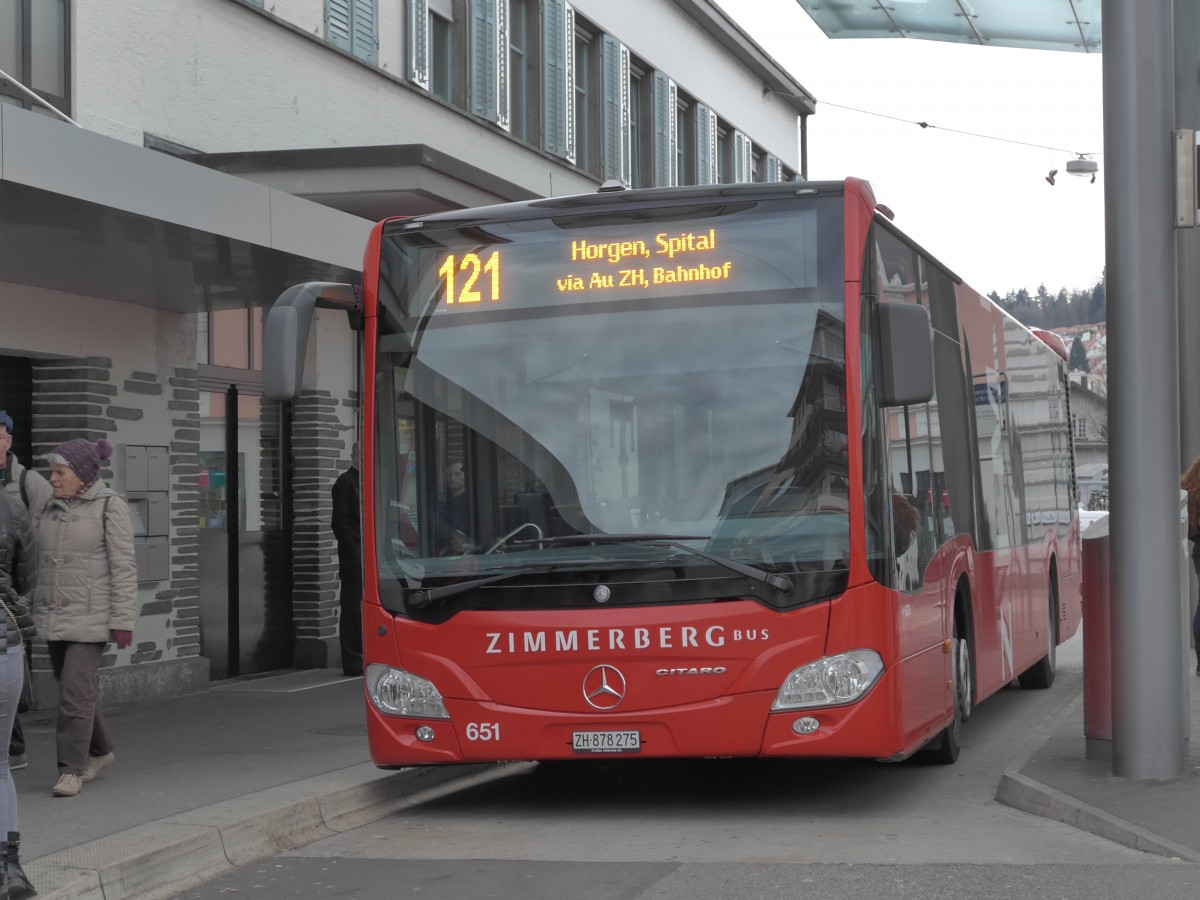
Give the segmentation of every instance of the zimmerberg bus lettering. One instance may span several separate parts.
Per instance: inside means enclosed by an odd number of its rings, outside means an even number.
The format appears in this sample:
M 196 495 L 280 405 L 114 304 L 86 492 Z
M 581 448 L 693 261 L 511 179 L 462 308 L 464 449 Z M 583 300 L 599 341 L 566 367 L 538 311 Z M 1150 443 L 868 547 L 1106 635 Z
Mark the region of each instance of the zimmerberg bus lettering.
M 596 629 L 572 629 L 551 631 L 497 632 L 486 633 L 488 643 L 485 653 L 490 655 L 513 654 L 536 654 L 547 653 L 552 640 L 554 652 L 576 652 L 583 649 L 589 652 L 624 650 L 653 650 L 698 648 L 702 646 L 719 648 L 731 643 L 766 641 L 770 638 L 767 628 L 729 629 L 725 626 L 716 625 L 702 630 L 693 626 L 674 626 Z

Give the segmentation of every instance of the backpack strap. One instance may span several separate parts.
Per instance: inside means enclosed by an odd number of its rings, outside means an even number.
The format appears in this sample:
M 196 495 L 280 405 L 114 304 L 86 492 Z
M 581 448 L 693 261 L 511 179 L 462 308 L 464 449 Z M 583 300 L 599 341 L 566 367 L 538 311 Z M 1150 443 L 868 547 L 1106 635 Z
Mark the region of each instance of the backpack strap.
M 26 479 L 28 475 L 28 468 L 23 468 L 19 482 L 19 488 L 22 501 L 27 510 L 29 507 L 29 500 L 26 485 Z
M 107 533 L 108 508 L 111 495 L 104 497 L 101 517 L 102 521 L 102 537 L 106 543 Z

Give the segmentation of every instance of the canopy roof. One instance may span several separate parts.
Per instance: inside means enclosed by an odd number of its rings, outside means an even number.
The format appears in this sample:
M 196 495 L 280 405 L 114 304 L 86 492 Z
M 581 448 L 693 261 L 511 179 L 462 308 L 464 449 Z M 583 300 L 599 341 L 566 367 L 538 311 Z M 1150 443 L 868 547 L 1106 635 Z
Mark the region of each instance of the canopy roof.
M 1088 52 L 1101 52 L 1101 0 L 796 0 L 829 38 L 866 38 L 899 37 L 996 46 Z

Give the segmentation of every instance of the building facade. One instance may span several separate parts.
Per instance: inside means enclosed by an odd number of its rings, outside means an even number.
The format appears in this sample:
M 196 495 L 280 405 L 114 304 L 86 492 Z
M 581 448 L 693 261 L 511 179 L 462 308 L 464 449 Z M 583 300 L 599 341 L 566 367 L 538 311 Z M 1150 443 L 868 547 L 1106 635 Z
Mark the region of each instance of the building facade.
M 631 186 L 802 179 L 812 97 L 709 0 L 167 0 L 13 0 L 0 12 L 0 401 L 16 420 L 14 451 L 43 472 L 45 452 L 70 437 L 107 438 L 117 449 L 102 475 L 132 506 L 137 534 L 140 612 L 133 647 L 107 657 L 101 684 L 110 702 L 185 693 L 217 679 L 294 667 L 335 667 L 338 660 L 336 556 L 330 528 L 329 486 L 348 461 L 357 426 L 357 345 L 342 313 L 320 312 L 299 401 L 282 405 L 261 398 L 262 313 L 285 287 L 304 281 L 359 281 L 366 234 L 379 218 L 593 190 L 610 179 Z M 54 695 L 45 655 L 34 652 L 42 699 Z

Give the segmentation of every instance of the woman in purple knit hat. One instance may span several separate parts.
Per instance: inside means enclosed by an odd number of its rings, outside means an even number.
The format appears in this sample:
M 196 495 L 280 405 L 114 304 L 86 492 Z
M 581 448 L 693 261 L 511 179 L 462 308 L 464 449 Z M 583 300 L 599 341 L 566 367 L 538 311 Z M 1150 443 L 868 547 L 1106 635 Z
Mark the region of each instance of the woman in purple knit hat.
M 131 517 L 126 502 L 100 479 L 101 463 L 112 455 L 112 445 L 103 438 L 95 442 L 80 438 L 62 444 L 49 454 L 53 495 L 38 523 L 39 578 L 34 593 L 34 614 L 40 636 L 46 640 L 59 691 L 57 730 L 58 779 L 52 794 L 71 798 L 115 760 L 112 741 L 99 706 L 97 674 L 109 641 L 122 651 L 131 645 L 136 609 L 137 578 Z

